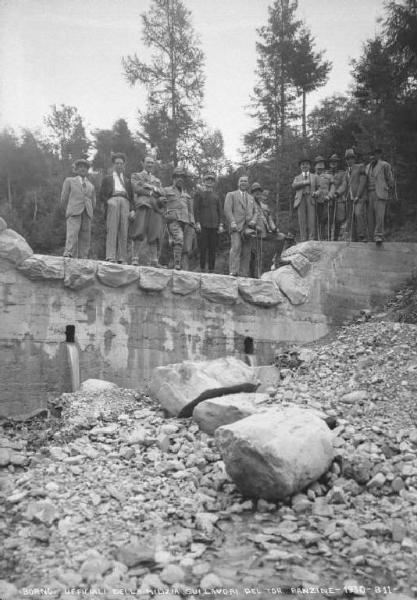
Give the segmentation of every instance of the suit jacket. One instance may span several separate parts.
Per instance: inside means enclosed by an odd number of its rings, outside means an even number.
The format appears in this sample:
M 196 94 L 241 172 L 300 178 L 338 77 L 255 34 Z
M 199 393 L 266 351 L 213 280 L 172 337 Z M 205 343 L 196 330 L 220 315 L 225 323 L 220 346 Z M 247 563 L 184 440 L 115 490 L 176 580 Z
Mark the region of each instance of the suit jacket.
M 249 223 L 254 224 L 256 223 L 256 211 L 254 198 L 247 192 L 245 192 L 246 196 L 246 201 L 245 203 L 242 197 L 242 193 L 239 189 L 232 192 L 228 192 L 225 199 L 224 210 L 225 219 L 229 225 L 236 224 L 238 231 L 243 231 L 244 229 Z
M 344 202 L 347 189 L 345 179 L 345 171 L 339 170 L 334 172 L 328 171 L 328 173 L 332 179 L 329 196 L 333 200 L 336 198 L 341 198 Z
M 361 200 L 366 198 L 367 192 L 366 186 L 367 180 L 367 175 L 363 164 L 354 164 L 351 169 L 351 171 L 349 174 L 349 168 L 346 170 L 342 188 L 343 192 L 348 194 L 352 199 L 357 197 Z
M 389 196 L 389 192 L 394 186 L 394 181 L 391 167 L 389 163 L 379 159 L 373 169 L 373 173 L 375 180 L 375 191 L 377 196 L 381 199 L 388 200 Z M 368 190 L 369 188 L 369 182 L 370 178 L 371 164 L 366 165 L 366 174 L 368 178 Z
M 162 195 L 162 185 L 160 180 L 151 173 L 149 173 L 145 170 L 138 173 L 132 173 L 131 178 L 132 189 L 134 196 L 134 201 L 135 207 L 146 206 L 158 211 L 161 212 L 161 209 L 158 204 L 156 197 L 152 195 L 152 189 L 156 188 L 160 190 Z
M 308 174 L 309 184 L 307 187 L 305 184 L 306 180 L 303 178 L 303 174 L 301 173 L 295 177 L 293 182 L 292 187 L 295 191 L 294 208 L 298 207 L 302 199 L 303 195 L 310 197 L 314 205 L 315 200 L 311 198 L 311 194 L 319 190 L 320 184 L 318 176 L 316 174 L 310 173 Z
M 114 185 L 113 172 L 112 174 L 104 176 L 101 184 L 100 193 L 99 195 L 101 200 L 107 208 L 107 203 L 108 199 L 114 195 Z M 125 174 L 123 175 L 128 201 L 129 201 L 131 210 L 134 210 L 133 195 L 131 182 L 129 177 Z
M 96 203 L 96 194 L 94 185 L 86 178 L 85 181 L 85 189 L 83 188 L 80 177 L 76 176 L 77 177 L 69 177 L 64 180 L 61 196 L 61 202 L 63 206 L 66 206 L 66 217 L 81 215 L 85 209 L 90 219 L 93 217 L 93 213 Z
M 194 198 L 194 214 L 196 222 L 200 223 L 201 226 L 207 228 L 218 228 L 223 221 L 223 210 L 222 203 L 219 196 L 216 192 L 207 190 L 196 191 Z
M 330 196 L 333 180 L 332 176 L 328 173 L 324 172 L 320 174 L 317 174 L 319 185 L 317 199 L 317 203 L 321 204 L 326 201 L 326 198 Z

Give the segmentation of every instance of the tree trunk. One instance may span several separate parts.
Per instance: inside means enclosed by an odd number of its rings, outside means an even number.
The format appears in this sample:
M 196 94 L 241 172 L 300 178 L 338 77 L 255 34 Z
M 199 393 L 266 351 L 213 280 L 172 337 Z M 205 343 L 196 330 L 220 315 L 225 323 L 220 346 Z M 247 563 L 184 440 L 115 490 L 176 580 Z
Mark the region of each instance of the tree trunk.
M 12 208 L 12 195 L 11 184 L 9 174 L 7 174 L 7 192 L 8 204 L 10 211 Z
M 302 92 L 302 135 L 304 140 L 306 140 L 307 136 L 306 117 L 306 93 L 304 89 Z

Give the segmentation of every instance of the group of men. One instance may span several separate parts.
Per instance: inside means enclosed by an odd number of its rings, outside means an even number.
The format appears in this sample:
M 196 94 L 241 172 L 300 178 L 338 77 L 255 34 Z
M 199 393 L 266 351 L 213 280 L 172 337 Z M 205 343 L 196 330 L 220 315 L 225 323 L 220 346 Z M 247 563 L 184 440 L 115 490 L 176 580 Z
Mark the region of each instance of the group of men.
M 105 212 L 106 224 L 106 262 L 127 263 L 128 241 L 132 244 L 132 265 L 138 265 L 146 247 L 151 266 L 179 269 L 186 268 L 196 232 L 199 242 L 201 271 L 214 272 L 219 235 L 227 230 L 230 235 L 229 274 L 233 276 L 260 277 L 262 270 L 263 243 L 267 240 L 277 241 L 295 237 L 291 232 L 286 236 L 279 231 L 271 216 L 261 185 L 256 182 L 249 186 L 248 176 L 240 176 L 237 190 L 227 193 L 223 203 L 215 190 L 216 176 L 211 172 L 206 173 L 193 198 L 187 191 L 187 175 L 183 168 L 177 166 L 173 171 L 171 187 L 163 187 L 161 181 L 153 174 L 154 158 L 148 155 L 144 160 L 143 170 L 128 177 L 125 173 L 126 157 L 120 152 L 112 156 L 113 172 L 103 177 L 99 194 Z M 363 241 L 373 239 L 378 243 L 383 241 L 385 208 L 394 183 L 390 165 L 381 159 L 381 150 L 375 149 L 368 165 L 358 163 L 354 151 L 350 149 L 345 152 L 346 170 L 340 169 L 340 158 L 334 154 L 329 158 L 329 171 L 325 167 L 325 160 L 319 155 L 314 161 L 314 172 L 310 159 L 300 158 L 300 174 L 295 177 L 293 185 L 301 241 L 312 240 L 344 240 Z M 60 200 L 66 207 L 66 240 L 64 257 L 88 258 L 91 237 L 91 223 L 96 202 L 95 186 L 87 179 L 89 164 L 84 158 L 74 163 L 75 176 L 65 179 Z
M 230 274 L 236 276 L 261 276 L 260 255 L 262 240 L 272 234 L 279 234 L 263 198 L 263 188 L 257 183 L 252 184 L 249 194 L 249 181 L 247 176 L 240 177 L 238 191 L 227 193 L 224 205 L 215 189 L 216 177 L 211 171 L 205 174 L 203 181 L 192 198 L 187 191 L 187 175 L 183 168 L 177 166 L 173 171 L 171 187 L 163 187 L 160 180 L 153 174 L 154 160 L 150 155 L 145 158 L 143 170 L 128 177 L 125 173 L 125 156 L 119 152 L 112 156 L 113 172 L 103 177 L 99 194 L 105 212 L 106 226 L 106 261 L 116 263 L 127 263 L 128 241 L 132 242 L 132 265 L 138 265 L 143 250 L 147 250 L 151 266 L 158 267 L 167 267 L 171 265 L 178 270 L 185 267 L 196 232 L 198 236 L 200 253 L 200 267 L 202 271 L 214 272 L 219 235 L 228 227 L 231 239 L 230 261 Z M 66 178 L 63 185 L 61 201 L 66 208 L 66 240 L 64 257 L 87 258 L 90 246 L 92 217 L 96 202 L 96 193 L 93 185 L 87 178 L 89 163 L 84 158 L 74 162 L 75 176 Z
M 329 169 L 326 171 L 324 158 L 320 155 L 314 159 L 314 171 L 309 158 L 301 158 L 299 162 L 300 174 L 295 177 L 292 186 L 295 191 L 294 207 L 297 211 L 301 241 L 316 240 L 375 241 L 378 245 L 384 241 L 384 221 L 387 203 L 394 189 L 394 180 L 390 164 L 382 159 L 382 151 L 376 148 L 370 155 L 368 164 L 359 163 L 353 148 L 345 151 L 346 168 L 341 170 L 339 157 L 334 153 L 329 159 Z

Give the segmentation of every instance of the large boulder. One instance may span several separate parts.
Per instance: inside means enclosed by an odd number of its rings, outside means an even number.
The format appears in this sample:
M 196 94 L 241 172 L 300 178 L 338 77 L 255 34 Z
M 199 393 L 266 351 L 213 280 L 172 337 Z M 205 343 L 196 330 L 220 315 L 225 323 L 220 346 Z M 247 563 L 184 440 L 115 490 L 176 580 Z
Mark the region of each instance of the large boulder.
M 284 500 L 301 491 L 324 474 L 330 466 L 333 459 L 332 435 L 325 422 L 312 411 L 293 407 L 282 409 L 273 409 L 253 415 L 232 424 L 220 427 L 215 431 L 216 442 L 222 455 L 228 473 L 245 496 L 265 499 L 269 501 Z
M 161 269 L 149 267 L 141 267 L 140 271 L 140 275 L 139 286 L 143 290 L 151 292 L 157 291 L 161 291 L 166 288 L 171 280 L 172 275 L 172 271 L 168 270 Z
M 230 276 L 210 274 L 201 277 L 201 296 L 213 302 L 224 304 L 234 304 L 238 298 L 238 283 L 236 278 Z
M 258 393 L 264 392 L 269 388 L 274 387 L 278 387 L 281 381 L 280 372 L 279 368 L 274 365 L 262 365 L 253 367 L 256 377 L 261 383 L 257 391 Z
M 285 301 L 283 296 L 273 282 L 264 280 L 245 278 L 238 278 L 238 286 L 239 292 L 244 300 L 252 304 L 261 306 L 267 308 L 274 306 Z
M 204 361 L 187 361 L 162 367 L 158 367 L 153 370 L 150 388 L 152 394 L 160 403 L 164 411 L 171 416 L 188 417 L 192 415 L 194 407 L 200 402 L 206 399 L 227 394 L 241 392 L 253 392 L 259 384 L 251 367 L 233 357 Z
M 37 280 L 38 279 L 58 279 L 56 280 L 64 279 L 64 258 L 55 256 L 33 254 L 33 255 L 26 259 L 18 268 L 23 274 L 31 279 Z
M 262 274 L 262 280 L 268 280 L 273 282 L 288 299 L 292 305 L 299 305 L 305 303 L 309 297 L 309 289 L 300 275 L 290 265 L 286 265 L 276 270 Z
M 201 430 L 208 434 L 212 435 L 219 426 L 230 424 L 266 409 L 267 405 L 265 404 L 269 397 L 269 395 L 262 393 L 238 393 L 236 394 L 230 394 L 205 400 L 201 402 L 194 408 L 193 415 L 193 419 L 198 425 Z
M 118 287 L 128 285 L 139 279 L 139 270 L 137 267 L 112 263 L 100 262 L 97 271 L 97 276 L 101 283 L 110 287 Z
M 26 259 L 33 255 L 33 251 L 22 236 L 13 230 L 5 228 L 0 233 L 0 257 L 8 260 L 16 265 L 20 265 Z
M 95 282 L 95 276 L 97 269 L 97 265 L 95 261 L 89 260 L 68 259 L 64 259 L 64 270 L 65 274 L 64 279 L 64 285 L 69 288 L 75 290 L 79 290 L 91 285 Z
M 96 393 L 104 391 L 118 388 L 117 384 L 106 380 L 94 379 L 87 379 L 81 383 L 80 389 L 79 391 L 86 393 Z
M 290 264 L 297 272 L 301 277 L 305 277 L 311 269 L 311 263 L 309 259 L 301 253 L 293 254 L 285 257 L 281 257 L 281 261 L 286 264 Z
M 315 262 L 319 260 L 322 254 L 323 250 L 323 243 L 316 241 L 308 241 L 299 243 L 289 248 L 282 253 L 281 258 L 283 260 L 287 259 L 290 256 L 297 254 L 301 254 L 307 258 L 311 262 Z

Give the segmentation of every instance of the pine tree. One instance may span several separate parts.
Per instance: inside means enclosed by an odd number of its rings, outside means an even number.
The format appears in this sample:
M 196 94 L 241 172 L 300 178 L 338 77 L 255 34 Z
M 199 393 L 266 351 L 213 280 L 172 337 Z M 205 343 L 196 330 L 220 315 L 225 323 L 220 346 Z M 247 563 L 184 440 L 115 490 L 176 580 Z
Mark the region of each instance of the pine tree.
M 169 143 L 169 157 L 176 165 L 178 160 L 178 143 L 188 135 L 195 125 L 202 102 L 204 81 L 203 68 L 204 56 L 191 22 L 191 13 L 181 0 L 153 0 L 150 10 L 142 15 L 143 35 L 144 44 L 153 50 L 154 54 L 148 62 L 141 61 L 136 54 L 123 59 L 123 64 L 128 81 L 133 85 L 138 82 L 146 87 L 148 92 L 148 110 L 140 116 L 148 125 L 148 135 L 154 129 L 155 117 L 161 121 L 161 128 L 166 134 L 152 141 Z

